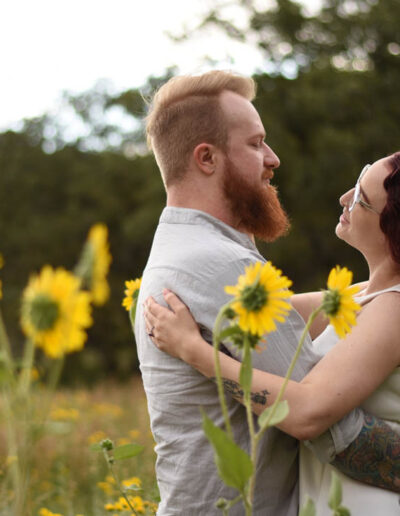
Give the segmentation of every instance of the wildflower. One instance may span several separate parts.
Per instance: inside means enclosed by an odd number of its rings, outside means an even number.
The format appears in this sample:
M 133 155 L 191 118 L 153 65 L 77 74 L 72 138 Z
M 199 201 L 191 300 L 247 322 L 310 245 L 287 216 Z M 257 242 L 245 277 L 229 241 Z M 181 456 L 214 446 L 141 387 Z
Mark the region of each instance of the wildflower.
M 356 325 L 356 312 L 361 308 L 359 304 L 354 301 L 353 297 L 360 289 L 356 286 L 350 286 L 352 281 L 352 272 L 345 267 L 343 269 L 338 266 L 330 271 L 327 284 L 328 288 L 323 297 L 322 309 L 328 317 L 330 322 L 334 328 L 337 335 L 341 338 L 351 331 L 351 326 Z
M 81 278 L 83 283 L 88 289 L 92 296 L 93 303 L 98 306 L 102 305 L 107 301 L 110 291 L 106 278 L 108 273 L 111 262 L 111 256 L 109 252 L 108 239 L 107 241 L 108 233 L 107 227 L 103 224 L 95 224 L 89 231 L 88 237 L 83 249 L 81 257 L 75 271 L 76 275 Z
M 90 312 L 90 298 L 89 294 L 80 290 L 80 279 L 62 268 L 54 269 L 46 265 L 39 274 L 31 278 L 23 294 L 23 300 L 21 322 L 22 327 L 26 335 L 32 339 L 50 358 L 58 358 L 69 352 L 78 351 L 83 348 L 86 337 L 85 329 L 92 324 Z
M 129 434 L 130 438 L 135 439 L 137 439 L 140 435 L 140 431 L 136 429 L 133 429 L 129 431 Z
M 131 443 L 131 440 L 127 438 L 123 437 L 122 437 L 117 440 L 117 445 L 119 446 L 129 444 Z
M 62 516 L 62 515 L 58 513 L 54 513 L 46 508 L 41 508 L 39 511 L 39 516 Z
M 113 418 L 117 418 L 122 416 L 123 414 L 123 410 L 120 406 L 109 403 L 97 403 L 93 405 L 93 412 L 98 415 L 102 415 L 107 416 Z
M 109 297 L 109 286 L 106 278 L 111 262 L 111 256 L 109 252 L 108 240 L 108 232 L 107 227 L 103 224 L 95 224 L 90 230 L 88 238 L 88 244 L 92 247 L 93 263 L 90 286 L 90 288 L 93 298 L 93 303 L 97 305 L 103 305 Z
M 50 418 L 54 421 L 76 421 L 79 417 L 79 411 L 73 408 L 67 409 L 61 408 L 57 408 L 52 410 L 50 414 Z
M 110 482 L 104 481 L 102 482 L 97 482 L 97 486 L 107 495 L 111 496 L 114 492 L 114 490 L 113 486 Z
M 136 477 L 132 477 L 122 481 L 122 485 L 127 488 L 132 487 L 140 488 L 141 486 L 141 482 L 140 478 Z
M 95 432 L 88 437 L 88 440 L 89 444 L 94 444 L 99 442 L 106 438 L 106 436 L 105 432 L 100 430 Z
M 289 279 L 281 275 L 281 271 L 277 270 L 269 261 L 264 264 L 258 262 L 247 267 L 244 274 L 239 277 L 237 286 L 226 286 L 225 291 L 235 297 L 231 305 L 238 317 L 238 325 L 243 331 L 251 333 L 254 336 L 260 336 L 264 333 L 274 331 L 276 327 L 275 321 L 283 322 L 286 315 L 291 308 L 290 304 L 284 300 L 293 294 L 287 288 L 292 284 Z
M 125 286 L 126 288 L 124 292 L 126 297 L 122 300 L 122 306 L 128 311 L 130 311 L 132 307 L 136 304 L 139 293 L 140 288 L 142 279 L 138 278 L 134 280 L 130 280 L 125 282 Z

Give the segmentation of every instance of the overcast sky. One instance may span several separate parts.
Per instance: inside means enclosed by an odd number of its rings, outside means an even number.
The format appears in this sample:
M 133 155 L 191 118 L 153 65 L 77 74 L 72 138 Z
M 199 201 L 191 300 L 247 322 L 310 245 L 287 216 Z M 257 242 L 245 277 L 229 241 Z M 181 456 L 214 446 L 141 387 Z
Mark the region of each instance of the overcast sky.
M 197 73 L 210 69 L 212 65 L 204 65 L 202 57 L 206 55 L 218 62 L 218 66 L 249 74 L 265 65 L 259 52 L 250 46 L 236 43 L 214 30 L 180 44 L 173 43 L 165 32 L 181 33 L 184 27 L 194 27 L 205 11 L 216 2 L 209 0 L 0 0 L 0 53 L 1 65 L 0 88 L 0 130 L 25 117 L 32 117 L 54 108 L 63 90 L 78 92 L 91 88 L 101 78 L 110 79 L 116 90 L 120 91 L 143 84 L 148 76 L 162 74 L 168 66 L 177 65 L 182 73 Z M 240 24 L 241 10 L 232 8 L 230 15 Z M 312 8 L 319 4 L 321 0 L 306 0 L 307 6 Z M 262 6 L 273 5 L 273 0 L 258 0 Z

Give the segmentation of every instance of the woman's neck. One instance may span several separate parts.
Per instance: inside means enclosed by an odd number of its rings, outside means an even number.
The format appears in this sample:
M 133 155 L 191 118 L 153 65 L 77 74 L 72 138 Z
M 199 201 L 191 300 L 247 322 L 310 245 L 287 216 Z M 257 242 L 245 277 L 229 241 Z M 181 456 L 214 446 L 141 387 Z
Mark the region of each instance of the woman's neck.
M 366 294 L 383 290 L 393 285 L 400 284 L 400 264 L 395 263 L 391 258 L 387 259 L 374 264 L 369 263 L 369 269 L 370 271 L 368 284 L 365 291 Z

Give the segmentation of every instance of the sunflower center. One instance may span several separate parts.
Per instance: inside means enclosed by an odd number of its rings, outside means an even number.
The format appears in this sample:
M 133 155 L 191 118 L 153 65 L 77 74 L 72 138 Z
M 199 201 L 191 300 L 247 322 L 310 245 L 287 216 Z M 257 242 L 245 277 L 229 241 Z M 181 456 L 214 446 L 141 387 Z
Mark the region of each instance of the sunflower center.
M 329 316 L 335 316 L 339 310 L 340 306 L 341 299 L 341 295 L 338 289 L 329 289 L 324 295 L 322 306 L 323 311 Z
M 30 319 L 32 324 L 37 330 L 42 331 L 48 330 L 52 328 L 59 315 L 59 307 L 57 303 L 48 296 L 44 294 L 38 294 L 34 299 L 31 304 L 29 314 Z
M 268 299 L 268 293 L 262 285 L 258 284 L 256 285 L 246 286 L 241 293 L 241 302 L 243 306 L 247 311 L 256 312 L 260 311 L 265 305 Z

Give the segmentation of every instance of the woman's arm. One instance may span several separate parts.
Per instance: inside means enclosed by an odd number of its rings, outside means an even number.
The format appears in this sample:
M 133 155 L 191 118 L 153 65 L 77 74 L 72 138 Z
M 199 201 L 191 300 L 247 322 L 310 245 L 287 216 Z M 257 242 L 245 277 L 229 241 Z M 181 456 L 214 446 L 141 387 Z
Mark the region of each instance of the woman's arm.
M 311 313 L 321 305 L 323 297 L 323 291 L 311 292 L 296 294 L 291 297 L 291 301 L 292 305 L 301 316 L 306 323 L 310 317 Z M 310 328 L 309 332 L 312 339 L 313 340 L 323 332 L 327 326 L 329 322 L 328 318 L 321 312 L 314 320 Z M 367 287 L 368 282 L 366 281 L 357 284 L 360 290 L 360 291 Z
M 290 408 L 289 416 L 279 425 L 282 430 L 299 439 L 313 439 L 355 407 L 361 404 L 383 381 L 400 362 L 400 347 L 397 342 L 400 331 L 400 299 L 398 294 L 390 292 L 377 297 L 366 306 L 358 317 L 358 322 L 351 334 L 337 344 L 312 370 L 300 383 L 290 381 L 285 392 L 284 399 L 288 400 Z M 153 326 L 154 342 L 162 350 L 187 362 L 206 376 L 215 377 L 212 347 L 202 339 L 195 322 L 186 306 L 168 290 L 164 296 L 172 311 L 160 306 L 151 299 L 146 302 L 146 318 L 149 331 Z M 255 413 L 259 414 L 275 400 L 283 381 L 281 377 L 258 370 L 253 370 L 252 392 L 253 408 Z M 242 395 L 238 381 L 241 363 L 221 353 L 220 357 L 222 374 L 226 389 L 240 402 Z

